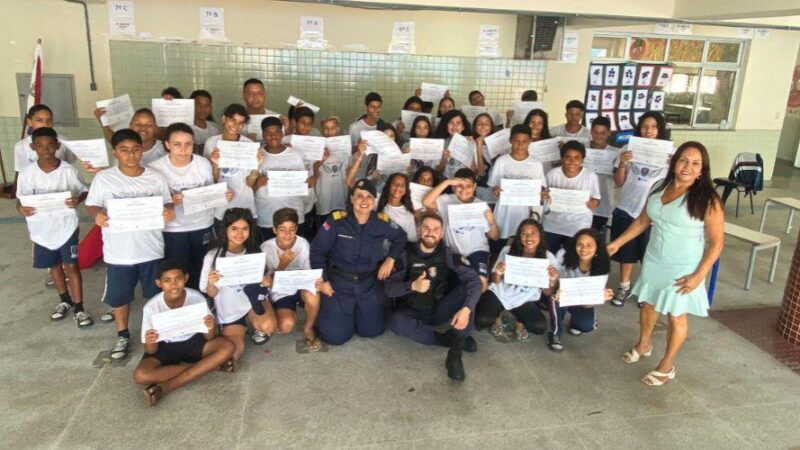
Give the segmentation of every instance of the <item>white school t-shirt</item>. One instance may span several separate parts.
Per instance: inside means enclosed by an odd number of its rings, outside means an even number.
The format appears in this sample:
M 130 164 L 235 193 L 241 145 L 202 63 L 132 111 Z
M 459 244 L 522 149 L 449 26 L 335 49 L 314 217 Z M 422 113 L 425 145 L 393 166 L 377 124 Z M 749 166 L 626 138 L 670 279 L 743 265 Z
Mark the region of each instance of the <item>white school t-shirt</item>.
M 493 292 L 507 311 L 518 307 L 528 302 L 540 300 L 542 289 L 537 287 L 510 284 L 503 281 L 499 283 L 491 283 L 489 290 Z M 507 246 L 502 249 L 492 270 L 495 271 L 499 263 L 505 261 L 505 257 L 510 250 L 510 246 Z M 555 256 L 548 251 L 546 254 L 551 266 L 555 268 L 559 268 L 558 262 Z M 544 241 L 539 244 L 544 246 Z
M 158 159 L 167 155 L 167 153 L 163 143 L 161 140 L 156 140 L 154 144 L 150 149 L 143 152 L 141 162 L 140 160 L 140 165 L 144 167 L 147 166 Z M 115 161 L 115 166 L 119 163 Z
M 407 236 L 407 242 L 417 242 L 418 238 L 416 224 L 416 219 L 414 213 L 408 211 L 404 205 L 396 206 L 392 206 L 387 203 L 383 210 L 390 218 L 394 222 L 404 230 Z
M 460 255 L 467 256 L 477 251 L 489 251 L 489 246 L 488 239 L 486 235 L 486 229 L 482 227 L 471 226 L 454 229 L 449 226 L 448 215 L 448 206 L 463 204 L 455 194 L 446 194 L 438 197 L 436 201 L 439 215 L 443 220 L 445 231 L 445 241 L 446 245 L 451 251 Z M 482 200 L 474 198 L 470 203 L 486 203 Z
M 590 129 L 586 127 L 581 125 L 580 129 L 574 133 L 570 133 L 566 131 L 566 124 L 562 124 L 551 128 L 549 130 L 551 137 L 567 137 L 580 139 L 591 140 L 591 134 Z
M 559 278 L 573 278 L 586 277 L 590 276 L 590 272 L 582 272 L 579 267 L 573 269 L 569 269 L 565 267 L 564 262 L 566 252 L 567 251 L 563 248 L 558 251 L 556 255 L 556 259 L 558 264 L 556 267 L 559 272 Z
M 141 332 L 141 339 L 142 343 L 146 343 L 146 334 L 150 329 L 154 329 L 152 318 L 155 314 L 172 310 L 165 302 L 163 292 L 159 292 L 144 305 L 143 310 Z M 197 304 L 206 304 L 205 297 L 199 292 L 190 288 L 185 288 L 186 296 L 183 306 L 189 306 Z M 191 333 L 164 340 L 163 342 L 171 343 L 178 342 L 183 342 L 193 337 L 196 333 Z
M 531 158 L 520 161 L 514 160 L 510 153 L 498 157 L 491 169 L 487 183 L 491 187 L 500 186 L 502 179 L 524 179 L 541 180 L 543 188 L 548 186 L 541 162 Z M 530 217 L 533 207 L 525 206 L 518 206 L 502 205 L 498 203 L 495 207 L 494 215 L 500 229 L 500 237 L 504 239 L 514 234 L 520 222 Z
M 613 202 L 615 186 L 613 178 L 613 175 L 601 174 L 596 174 L 598 178 L 601 200 L 599 206 L 593 210 L 593 215 L 607 218 L 611 217 L 614 207 Z M 620 150 L 615 147 L 607 145 L 603 150 L 605 151 L 614 152 L 614 160 L 617 161 Z M 618 163 L 614 166 L 617 167 Z
M 31 148 L 32 140 L 32 136 L 29 135 L 15 144 L 14 149 L 14 166 L 16 172 L 20 172 L 24 169 L 38 160 L 38 156 L 35 151 Z M 65 161 L 70 164 L 74 164 L 78 160 L 77 156 L 68 149 L 65 142 L 60 137 L 57 141 L 61 144 L 55 155 L 59 159 Z
M 161 196 L 165 205 L 172 202 L 168 186 L 163 177 L 152 169 L 145 168 L 143 173 L 136 177 L 130 177 L 122 173 L 118 167 L 112 167 L 98 172 L 92 181 L 85 205 L 106 208 L 108 199 L 133 198 Z M 104 262 L 112 264 L 121 265 L 131 265 L 163 258 L 164 254 L 164 244 L 162 231 L 158 230 L 136 231 L 132 232 L 111 234 L 108 227 L 102 228 Z
M 658 166 L 632 161 L 628 161 L 627 170 L 625 180 L 619 191 L 619 200 L 617 208 L 626 213 L 631 217 L 635 219 L 640 215 L 645 205 L 650 192 L 654 185 L 665 178 L 669 167 Z M 615 166 L 619 167 L 619 156 L 615 161 Z M 621 149 L 620 153 L 628 150 L 626 145 Z M 617 170 L 626 170 L 617 168 Z
M 218 323 L 222 325 L 233 322 L 246 315 L 252 307 L 250 302 L 243 290 L 245 285 L 238 285 L 234 286 L 222 286 L 218 287 L 218 292 L 214 299 L 215 310 Z M 199 287 L 202 292 L 207 293 L 208 279 L 210 273 L 213 268 L 215 257 L 219 249 L 211 249 L 204 257 L 200 278 Z M 236 257 L 246 254 L 246 252 L 238 254 L 225 251 L 224 255 L 220 254 L 219 258 L 226 257 Z
M 253 189 L 247 185 L 246 180 L 248 174 L 246 170 L 235 168 L 219 168 L 219 173 L 218 182 L 225 182 L 230 190 L 233 192 L 233 197 L 227 206 L 217 208 L 214 214 L 216 219 L 221 220 L 226 210 L 232 208 L 245 208 L 250 210 L 254 217 L 257 217 Z M 209 138 L 204 145 L 203 155 L 210 160 L 211 154 L 216 147 L 223 135 L 216 135 Z M 243 142 L 252 142 L 247 136 L 240 135 L 238 141 Z M 263 153 L 263 149 L 259 150 Z
M 550 188 L 555 188 L 573 190 L 585 190 L 590 192 L 590 198 L 601 199 L 598 177 L 594 172 L 584 167 L 575 177 L 569 178 L 564 174 L 562 166 L 550 170 L 547 175 L 547 183 Z M 587 208 L 587 212 L 568 213 L 549 211 L 545 217 L 543 227 L 546 232 L 572 237 L 581 229 L 591 227 L 593 219 L 593 211 Z
M 48 173 L 40 169 L 37 163 L 29 165 L 19 173 L 17 181 L 17 195 L 35 195 L 70 191 L 73 198 L 88 190 L 84 181 L 80 179 L 77 171 L 71 166 L 62 160 L 56 169 Z M 31 241 L 50 250 L 57 250 L 66 243 L 78 227 L 78 219 L 77 214 L 55 217 L 44 217 L 37 219 L 35 214 L 26 221 Z
M 330 162 L 325 161 L 320 167 L 320 176 L 315 187 L 316 195 L 316 206 L 318 215 L 325 215 L 330 214 L 333 210 L 345 209 L 347 198 L 347 188 L 345 183 L 345 179 L 347 167 L 347 161 L 334 162 Z
M 206 128 L 201 128 L 194 124 L 189 125 L 193 129 L 194 143 L 196 149 L 204 149 L 204 145 L 207 140 L 211 137 L 219 134 L 219 127 L 214 122 L 208 121 L 206 123 Z
M 186 167 L 176 167 L 172 163 L 168 154 L 150 164 L 149 167 L 162 175 L 167 182 L 171 193 L 179 193 L 186 190 L 210 185 L 214 183 L 211 163 L 204 157 L 197 155 L 193 155 L 192 159 Z M 213 225 L 214 211 L 210 209 L 185 216 L 182 204 L 175 204 L 175 211 L 176 216 L 174 220 L 165 224 L 164 232 L 183 232 L 194 231 L 208 228 Z
M 258 215 L 258 227 L 271 228 L 273 225 L 273 215 L 276 210 L 286 207 L 295 209 L 299 216 L 299 224 L 304 223 L 304 210 L 303 196 L 279 197 L 268 197 L 268 184 L 258 189 L 255 193 L 255 203 Z M 288 148 L 277 154 L 265 152 L 263 161 L 259 169 L 262 176 L 267 176 L 267 171 L 306 171 L 302 155 L 293 149 Z
M 300 236 L 296 236 L 295 244 L 290 249 L 295 255 L 295 257 L 284 270 L 310 270 L 311 268 L 309 256 L 310 252 L 310 246 L 307 240 Z M 276 237 L 266 241 L 261 244 L 261 251 L 265 254 L 267 271 L 274 278 L 274 273 L 277 269 L 279 265 L 279 255 L 283 255 L 286 252 L 278 247 Z M 271 291 L 269 296 L 271 301 L 274 302 L 286 297 L 294 294 L 296 292 L 279 292 Z
M 377 130 L 377 123 L 374 125 L 370 125 L 365 122 L 362 117 L 349 125 L 348 129 L 348 133 L 351 138 L 351 143 L 352 147 L 357 146 L 358 142 L 361 138 L 361 132 L 371 130 Z

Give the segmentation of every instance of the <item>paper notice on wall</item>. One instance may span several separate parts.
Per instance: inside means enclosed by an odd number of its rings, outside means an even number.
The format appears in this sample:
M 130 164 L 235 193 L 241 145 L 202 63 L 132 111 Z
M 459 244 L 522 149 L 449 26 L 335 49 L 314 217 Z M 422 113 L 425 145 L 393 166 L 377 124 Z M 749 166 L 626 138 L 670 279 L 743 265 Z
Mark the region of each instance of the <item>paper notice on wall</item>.
M 226 40 L 224 24 L 224 12 L 223 8 L 200 7 L 200 39 L 215 40 Z
M 579 39 L 577 31 L 565 31 L 563 36 L 561 57 L 560 61 L 566 63 L 573 64 L 577 63 Z
M 297 42 L 297 47 L 301 49 L 320 50 L 327 48 L 327 42 L 324 38 L 324 18 L 317 16 L 300 16 L 300 38 Z
M 742 39 L 752 39 L 754 35 L 754 29 L 752 28 L 746 28 L 742 27 L 744 28 L 737 28 L 737 38 Z
M 407 54 L 413 54 L 416 52 L 415 43 L 415 22 L 395 22 L 393 28 L 392 39 L 390 43 L 388 53 Z
M 769 39 L 770 35 L 770 30 L 768 29 L 755 29 L 754 32 L 754 39 L 759 40 L 764 40 Z
M 134 10 L 133 1 L 123 0 L 109 0 L 108 6 L 109 24 L 109 31 L 112 36 L 136 36 Z
M 499 44 L 499 25 L 481 25 L 480 27 L 476 55 L 480 57 L 489 57 L 496 58 L 501 56 Z

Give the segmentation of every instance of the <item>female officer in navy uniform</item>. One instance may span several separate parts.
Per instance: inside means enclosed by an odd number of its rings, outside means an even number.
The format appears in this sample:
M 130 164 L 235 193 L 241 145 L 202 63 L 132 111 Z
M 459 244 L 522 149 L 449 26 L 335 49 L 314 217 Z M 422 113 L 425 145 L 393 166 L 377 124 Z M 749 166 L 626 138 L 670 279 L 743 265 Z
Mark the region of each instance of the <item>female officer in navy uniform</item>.
M 350 197 L 350 207 L 345 211 L 334 211 L 324 223 L 311 244 L 310 255 L 312 269 L 324 269 L 325 285 L 321 291 L 321 308 L 317 322 L 320 338 L 329 344 L 338 345 L 345 343 L 355 334 L 365 337 L 374 337 L 383 333 L 386 325 L 384 313 L 384 296 L 382 282 L 393 272 L 395 261 L 402 255 L 406 242 L 406 233 L 389 219 L 388 215 L 374 212 L 376 189 L 373 183 L 366 179 L 360 179 L 353 187 Z M 387 257 L 384 247 L 385 239 L 390 243 Z M 329 297 L 323 293 L 327 291 L 332 293 Z

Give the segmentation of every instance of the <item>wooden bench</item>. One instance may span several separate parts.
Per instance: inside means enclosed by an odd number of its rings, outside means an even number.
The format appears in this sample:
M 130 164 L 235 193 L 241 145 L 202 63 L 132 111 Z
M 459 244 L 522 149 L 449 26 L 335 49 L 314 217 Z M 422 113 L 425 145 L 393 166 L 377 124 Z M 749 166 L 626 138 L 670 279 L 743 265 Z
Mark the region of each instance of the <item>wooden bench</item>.
M 777 265 L 781 240 L 779 238 L 772 236 L 731 223 L 725 222 L 725 234 L 751 244 L 751 248 L 744 289 L 749 290 L 751 286 L 752 277 L 754 269 L 755 258 L 758 251 L 770 248 L 774 248 L 769 273 L 769 283 L 773 282 Z

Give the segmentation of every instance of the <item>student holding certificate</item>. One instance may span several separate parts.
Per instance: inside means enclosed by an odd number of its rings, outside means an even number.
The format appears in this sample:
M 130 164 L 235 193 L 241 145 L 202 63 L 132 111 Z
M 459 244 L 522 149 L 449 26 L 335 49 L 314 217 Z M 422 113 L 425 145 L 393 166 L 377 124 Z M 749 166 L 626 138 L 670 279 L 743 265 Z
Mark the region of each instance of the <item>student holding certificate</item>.
M 158 291 L 155 281 L 157 277 L 158 263 L 164 256 L 164 240 L 162 230 L 152 229 L 124 232 L 111 232 L 110 225 L 115 223 L 115 217 L 107 212 L 108 202 L 115 199 L 158 198 L 163 202 L 163 222 L 174 221 L 175 215 L 171 195 L 166 181 L 156 171 L 142 166 L 143 141 L 140 134 L 130 129 L 122 129 L 113 134 L 111 143 L 117 166 L 100 171 L 92 181 L 86 201 L 87 213 L 93 218 L 96 225 L 102 228 L 103 246 L 103 258 L 107 266 L 103 303 L 113 308 L 113 317 L 117 326 L 117 338 L 110 354 L 111 359 L 120 360 L 127 356 L 130 338 L 128 327 L 130 304 L 134 299 L 134 289 L 140 283 L 144 298 L 152 298 Z
M 304 225 L 301 234 L 312 240 L 318 226 L 317 221 L 317 212 L 315 208 L 316 200 L 316 190 L 320 177 L 320 169 L 324 161 L 328 158 L 329 154 L 323 151 L 323 156 L 321 160 L 313 161 L 303 158 L 305 168 L 308 173 L 308 195 L 303 197 L 303 203 Z M 307 107 L 301 105 L 297 107 L 291 107 L 290 113 L 293 123 L 294 135 L 301 136 L 315 136 L 319 136 L 319 131 L 313 128 L 315 117 L 314 111 Z
M 229 285 L 221 280 L 226 276 L 217 269 L 217 261 L 224 258 L 235 258 L 260 252 L 259 245 L 260 241 L 258 228 L 249 210 L 241 208 L 231 208 L 224 214 L 220 228 L 220 233 L 212 248 L 204 257 L 199 289 L 213 299 L 215 307 L 217 321 L 221 328 L 221 333 L 235 343 L 234 360 L 238 360 L 244 349 L 244 339 L 247 329 L 248 319 L 255 330 L 252 338 L 253 344 L 260 345 L 266 343 L 270 335 L 276 331 L 277 327 L 274 314 L 267 314 L 267 309 L 272 309 L 267 298 L 268 288 L 272 280 L 261 272 L 262 281 L 243 285 Z M 247 266 L 245 270 L 251 271 L 253 267 Z
M 585 110 L 585 105 L 579 100 L 571 100 L 566 104 L 565 113 L 566 123 L 555 127 L 549 130 L 552 137 L 566 137 L 580 139 L 587 141 L 591 139 L 590 130 L 583 126 L 582 123 Z
M 316 205 L 317 223 L 322 224 L 331 212 L 345 207 L 347 196 L 347 188 L 345 184 L 346 167 L 351 154 L 351 148 L 348 143 L 346 152 L 347 158 L 343 158 L 341 151 L 335 153 L 336 149 L 326 147 L 329 157 L 324 159 L 320 168 L 318 182 L 315 188 L 317 201 Z M 338 117 L 331 116 L 321 120 L 322 134 L 330 143 L 339 138 L 343 138 L 340 134 L 340 125 Z
M 185 287 L 188 275 L 180 264 L 170 260 L 161 261 L 156 284 L 162 291 L 150 299 L 144 306 L 141 331 L 144 348 L 144 355 L 134 371 L 134 380 L 137 384 L 145 386 L 144 393 L 149 405 L 153 406 L 169 393 L 213 371 L 222 370 L 233 372 L 236 368 L 232 358 L 236 346 L 224 336 L 217 337 L 214 318 L 209 311 L 202 319 L 196 319 L 189 315 L 187 319 L 197 322 L 194 326 L 198 331 L 174 336 L 164 339 L 156 325 L 154 317 L 160 314 L 178 312 L 183 308 L 198 308 L 207 310 L 205 297 L 198 291 Z
M 157 138 L 157 127 L 155 115 L 149 108 L 140 108 L 134 112 L 134 114 L 129 123 L 129 127 L 139 135 L 142 141 L 142 153 L 140 163 L 142 167 L 147 166 L 152 162 L 166 154 L 162 141 Z M 101 126 L 104 136 L 110 143 L 115 132 L 107 125 L 103 125 L 101 119 L 106 109 L 101 107 L 96 109 L 94 114 Z M 83 163 L 84 168 L 89 172 L 97 172 L 102 169 L 93 167 L 87 163 Z
M 347 187 L 351 189 L 356 181 L 362 167 L 366 167 L 365 171 L 366 177 L 375 185 L 377 190 L 381 191 L 391 173 L 384 173 L 378 169 L 378 158 L 382 155 L 376 154 L 365 155 L 368 147 L 368 141 L 360 139 L 356 147 L 356 152 L 353 156 L 352 162 L 348 169 L 346 181 Z M 377 125 L 377 130 L 383 133 L 396 143 L 396 131 L 392 125 L 387 123 L 382 122 Z M 409 173 L 412 169 L 412 165 L 410 164 L 403 173 Z
M 475 320 L 476 328 L 480 330 L 488 328 L 493 336 L 500 336 L 503 332 L 502 315 L 503 311 L 510 311 L 516 319 L 515 336 L 519 341 L 529 340 L 529 333 L 540 335 L 547 330 L 547 321 L 543 313 L 535 304 L 539 300 L 550 296 L 557 276 L 558 264 L 555 257 L 547 250 L 544 241 L 544 232 L 540 223 L 534 219 L 525 219 L 520 223 L 514 236 L 510 241 L 510 245 L 501 250 L 492 272 L 492 282 L 488 291 L 484 292 L 477 306 Z M 503 279 L 506 268 L 506 255 L 525 258 L 537 258 L 548 261 L 547 275 L 549 279 L 549 287 L 528 286 L 508 283 Z
M 463 168 L 467 168 L 475 171 L 478 163 L 483 172 L 483 158 L 479 158 L 477 164 L 475 161 L 475 145 L 473 141 L 470 124 L 467 120 L 466 116 L 459 110 L 453 110 L 443 115 L 437 126 L 436 133 L 437 138 L 446 140 L 443 155 L 446 165 L 443 174 L 445 178 L 452 178 L 457 171 Z M 472 164 L 467 165 L 450 155 L 449 147 L 455 134 L 460 134 L 466 138 L 468 142 L 468 148 L 473 160 Z
M 437 109 L 437 113 L 434 119 L 432 125 L 437 128 L 440 122 L 441 124 L 442 117 L 449 112 L 456 109 L 455 101 L 449 96 L 449 91 L 447 91 L 444 96 L 439 102 Z
M 376 130 L 380 123 L 384 123 L 380 117 L 382 109 L 382 105 L 383 101 L 381 95 L 375 92 L 370 92 L 365 97 L 364 102 L 365 114 L 348 126 L 348 133 L 351 137 L 351 142 L 354 152 L 361 138 L 361 132 L 368 130 Z
M 195 100 L 194 110 L 195 112 L 195 118 L 193 124 L 190 124 L 194 134 L 195 154 L 203 155 L 204 145 L 208 137 L 219 135 L 219 128 L 213 119 L 212 114 L 213 110 L 211 94 L 205 90 L 196 90 L 191 93 L 190 98 Z
M 74 168 L 56 156 L 61 147 L 56 131 L 49 127 L 39 127 L 31 133 L 31 149 L 36 155 L 36 161 L 20 171 L 17 181 L 17 211 L 25 217 L 33 246 L 33 267 L 39 269 L 48 268 L 60 300 L 49 319 L 56 321 L 64 319 L 71 311 L 78 327 L 82 328 L 93 324 L 93 319 L 83 310 L 83 288 L 82 277 L 78 264 L 79 224 L 77 215 L 74 210 L 86 197 L 88 189 Z M 39 211 L 36 206 L 27 206 L 28 198 L 39 198 L 43 195 L 64 193 L 56 201 L 61 204 L 52 209 Z
M 476 166 L 475 171 L 479 181 L 479 185 L 486 186 L 486 175 L 487 175 L 492 163 L 487 147 L 484 140 L 495 131 L 495 125 L 490 114 L 486 113 L 481 113 L 475 117 L 472 125 L 473 135 L 473 141 L 475 144 Z
M 19 141 L 14 145 L 14 170 L 18 173 L 35 162 L 37 158 L 37 154 L 32 148 L 32 135 L 26 137 Z M 53 128 L 53 114 L 51 109 L 47 106 L 43 104 L 38 104 L 31 107 L 28 111 L 25 117 L 25 125 L 30 128 L 31 132 L 41 127 Z M 72 164 L 78 160 L 77 156 L 69 150 L 59 137 L 60 145 L 56 151 L 56 158 Z
M 399 137 L 398 142 L 401 146 L 401 147 L 409 141 L 411 130 L 407 130 L 401 117 L 393 123 Z M 402 111 L 409 111 L 421 113 L 423 109 L 423 101 L 417 96 L 410 96 L 405 102 L 402 108 Z M 421 118 L 426 116 L 417 116 Z
M 427 116 L 419 116 L 414 119 L 412 128 L 409 134 L 410 138 L 417 138 L 430 139 L 434 138 L 434 131 L 431 123 Z M 422 167 L 427 166 L 434 168 L 440 173 L 443 173 L 447 164 L 447 161 L 444 157 L 444 152 L 442 152 L 442 158 L 433 160 L 424 160 L 412 159 L 412 166 L 417 170 Z M 402 147 L 402 151 L 406 153 L 410 152 L 410 147 L 408 142 Z
M 382 190 L 378 203 L 377 211 L 385 213 L 398 225 L 406 232 L 408 242 L 417 242 L 417 231 L 416 214 L 411 199 L 408 177 L 400 173 L 394 173 L 388 179 Z
M 558 263 L 558 279 L 608 275 L 610 268 L 610 260 L 599 232 L 590 228 L 579 230 L 574 237 L 556 256 Z M 562 323 L 567 313 L 571 316 L 568 328 L 571 335 L 578 336 L 591 332 L 597 327 L 596 315 L 593 305 L 583 305 L 563 307 L 559 306 L 559 294 L 557 290 L 550 303 L 550 319 L 551 329 L 548 335 L 548 348 L 555 352 L 560 352 L 564 349 L 561 339 L 563 335 Z M 611 289 L 604 289 L 605 301 L 611 300 L 613 293 Z
M 599 185 L 599 191 L 601 196 L 599 205 L 593 212 L 593 217 L 592 228 L 598 231 L 604 240 L 606 225 L 613 209 L 612 202 L 614 191 L 614 179 L 613 174 L 594 172 L 597 174 Z M 606 152 L 607 157 L 613 162 L 619 157 L 619 149 L 608 144 L 608 141 L 611 134 L 611 124 L 609 118 L 604 116 L 599 116 L 592 121 L 590 128 L 592 138 L 589 144 L 590 149 Z

